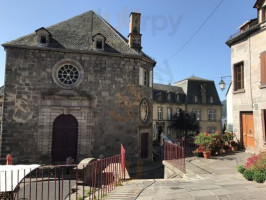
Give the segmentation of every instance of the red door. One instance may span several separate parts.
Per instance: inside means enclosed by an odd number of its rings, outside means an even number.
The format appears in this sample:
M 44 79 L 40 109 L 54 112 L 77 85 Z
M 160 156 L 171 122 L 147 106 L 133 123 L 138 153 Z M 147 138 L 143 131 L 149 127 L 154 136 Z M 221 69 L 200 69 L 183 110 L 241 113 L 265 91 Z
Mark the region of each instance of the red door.
M 53 125 L 52 142 L 52 153 L 51 151 L 52 162 L 65 162 L 67 157 L 72 156 L 75 160 L 77 156 L 78 131 L 78 123 L 75 117 L 71 115 L 59 115 L 54 121 Z
M 255 148 L 254 128 L 253 115 L 253 113 L 242 113 L 241 115 L 242 125 L 242 129 L 243 143 L 246 148 L 249 147 Z
M 147 158 L 148 156 L 148 133 L 141 133 L 141 158 Z

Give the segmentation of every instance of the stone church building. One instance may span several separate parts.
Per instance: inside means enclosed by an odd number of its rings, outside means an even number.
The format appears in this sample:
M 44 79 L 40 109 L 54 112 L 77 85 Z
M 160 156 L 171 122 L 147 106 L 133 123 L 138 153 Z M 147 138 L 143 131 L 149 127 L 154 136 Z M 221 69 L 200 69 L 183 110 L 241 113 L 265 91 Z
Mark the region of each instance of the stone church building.
M 123 144 L 126 150 L 128 159 L 150 159 L 152 154 L 152 92 L 153 70 L 156 62 L 141 51 L 140 13 L 130 13 L 130 29 L 128 40 L 102 18 L 93 11 L 90 11 L 47 28 L 41 27 L 33 33 L 3 44 L 6 54 L 5 85 L 3 107 L 3 117 L 1 137 L 1 160 L 5 158 L 8 153 L 12 155 L 14 163 L 56 163 L 65 162 L 66 157 L 73 156 L 77 162 L 86 157 L 100 158 L 118 154 L 120 150 L 120 144 Z

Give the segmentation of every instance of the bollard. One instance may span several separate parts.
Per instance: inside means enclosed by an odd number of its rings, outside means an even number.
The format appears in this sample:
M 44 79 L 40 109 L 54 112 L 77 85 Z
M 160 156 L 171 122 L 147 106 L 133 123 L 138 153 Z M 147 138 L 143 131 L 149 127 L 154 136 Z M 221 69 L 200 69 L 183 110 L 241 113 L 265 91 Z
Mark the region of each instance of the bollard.
M 6 165 L 12 165 L 12 158 L 10 154 L 8 154 L 6 158 Z

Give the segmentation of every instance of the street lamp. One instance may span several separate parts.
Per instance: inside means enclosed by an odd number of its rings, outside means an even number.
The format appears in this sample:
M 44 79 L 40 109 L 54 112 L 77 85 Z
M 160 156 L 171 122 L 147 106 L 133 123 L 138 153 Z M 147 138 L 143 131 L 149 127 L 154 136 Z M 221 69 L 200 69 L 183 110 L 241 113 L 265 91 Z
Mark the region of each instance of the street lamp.
M 225 85 L 226 85 L 223 79 L 226 78 L 230 77 L 231 79 L 231 76 L 222 76 L 221 79 L 220 83 L 219 81 L 219 86 L 222 91 L 225 89 Z

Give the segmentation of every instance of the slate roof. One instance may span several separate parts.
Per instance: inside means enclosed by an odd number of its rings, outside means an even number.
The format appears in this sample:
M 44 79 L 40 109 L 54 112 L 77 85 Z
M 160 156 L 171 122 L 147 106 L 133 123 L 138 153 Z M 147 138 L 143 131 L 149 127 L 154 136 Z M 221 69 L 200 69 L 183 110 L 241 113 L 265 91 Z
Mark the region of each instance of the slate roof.
M 182 88 L 180 87 L 169 85 L 167 85 L 155 83 L 153 85 L 153 89 L 155 90 L 166 91 L 176 93 L 184 94 L 184 92 Z
M 155 62 L 143 52 L 138 52 L 129 46 L 128 40 L 107 22 L 101 17 L 93 11 L 89 11 L 82 14 L 69 19 L 54 25 L 45 28 L 51 35 L 51 40 L 48 47 L 53 48 L 73 50 L 80 50 L 89 51 L 93 50 L 93 45 L 92 40 L 93 36 L 100 33 L 106 38 L 105 44 L 105 48 L 104 52 L 113 53 L 133 55 L 140 55 L 148 58 Z M 24 36 L 12 41 L 3 44 L 4 47 L 8 46 L 31 47 L 37 47 L 37 36 L 35 32 L 34 33 Z
M 1 86 L 0 89 L 0 96 L 3 96 L 4 92 L 4 86 Z
M 187 103 L 190 104 L 195 104 L 194 100 L 194 96 L 197 96 L 198 98 L 198 104 L 202 104 L 202 87 L 205 87 L 206 89 L 206 103 L 209 104 L 209 98 L 212 97 L 213 97 L 213 101 L 212 105 L 221 105 L 221 102 L 216 89 L 214 81 L 197 77 L 195 76 L 191 76 L 191 77 L 175 83 L 174 85 L 177 86 L 182 87 L 184 91 L 184 92 L 187 96 Z
M 169 85 L 160 84 L 154 83 L 153 86 L 153 100 L 157 102 L 164 103 L 185 103 L 185 95 L 183 89 L 180 87 Z M 170 101 L 168 100 L 167 99 L 168 94 L 169 96 L 169 91 L 171 97 Z M 177 93 L 179 96 L 179 101 L 177 101 L 176 97 Z
M 179 81 L 173 84 L 175 84 L 186 80 L 199 81 L 208 81 L 206 82 L 211 81 L 213 80 L 204 79 L 196 76 L 192 76 L 190 77 L 189 77 L 180 81 Z
M 264 1 L 265 0 L 257 0 L 254 5 L 253 8 L 256 8 L 261 6 Z

